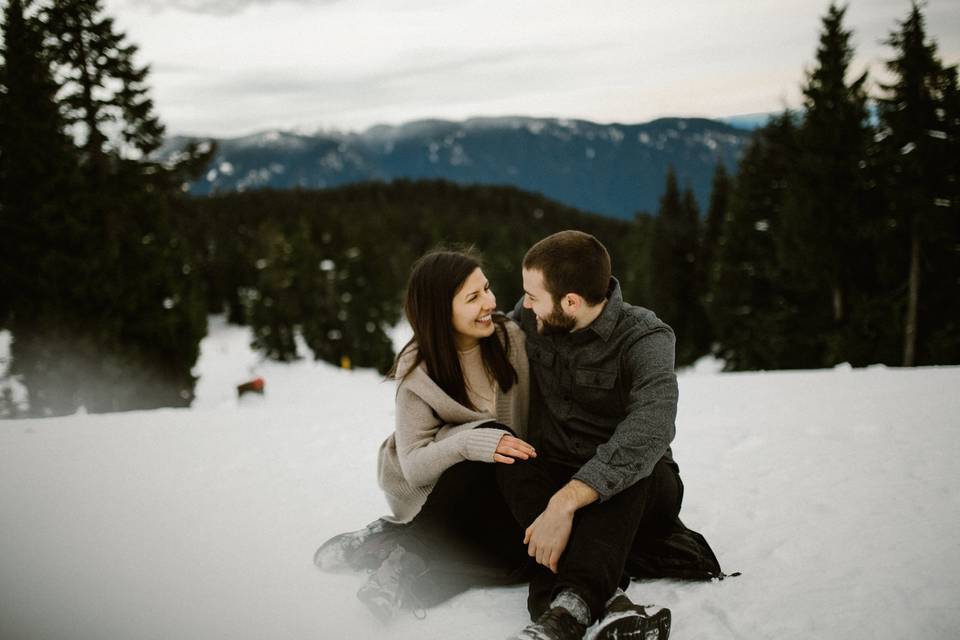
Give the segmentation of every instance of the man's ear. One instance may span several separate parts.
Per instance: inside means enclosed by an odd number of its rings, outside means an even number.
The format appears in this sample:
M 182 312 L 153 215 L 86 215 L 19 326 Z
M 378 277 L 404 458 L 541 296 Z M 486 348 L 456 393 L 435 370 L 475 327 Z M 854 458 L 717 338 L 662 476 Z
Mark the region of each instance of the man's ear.
M 574 293 L 568 293 L 563 298 L 562 305 L 563 311 L 576 314 L 583 305 L 584 301 L 582 297 Z

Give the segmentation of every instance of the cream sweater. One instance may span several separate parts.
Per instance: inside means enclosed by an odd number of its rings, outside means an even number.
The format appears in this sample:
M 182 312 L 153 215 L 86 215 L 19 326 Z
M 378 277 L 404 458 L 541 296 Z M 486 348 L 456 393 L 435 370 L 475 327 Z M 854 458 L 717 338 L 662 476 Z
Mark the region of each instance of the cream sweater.
M 378 461 L 378 481 L 393 512 L 387 519 L 396 522 L 408 522 L 417 514 L 441 474 L 448 468 L 464 460 L 491 462 L 500 438 L 508 432 L 497 429 L 474 429 L 479 425 L 492 420 L 488 414 L 472 410 L 453 400 L 429 377 L 424 362 L 403 378 L 412 365 L 415 356 L 411 349 L 401 357 L 397 370 L 397 377 L 402 379 L 397 388 L 395 432 L 384 441 L 379 450 Z M 518 374 L 518 380 L 506 394 L 497 386 L 495 399 L 496 413 L 493 419 L 511 428 L 521 438 L 526 434 L 529 397 L 529 369 L 524 343 L 524 334 L 514 322 L 508 320 L 505 325 L 510 341 L 509 359 Z

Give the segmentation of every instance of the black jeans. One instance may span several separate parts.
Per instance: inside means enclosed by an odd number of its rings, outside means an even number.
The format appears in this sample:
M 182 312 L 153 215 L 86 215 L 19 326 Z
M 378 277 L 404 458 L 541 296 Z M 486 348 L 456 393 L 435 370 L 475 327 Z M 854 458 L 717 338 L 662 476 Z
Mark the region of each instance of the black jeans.
M 424 560 L 427 571 L 411 579 L 410 588 L 420 607 L 434 606 L 472 587 L 497 586 L 528 581 L 531 567 L 523 547 L 516 543 L 523 538 L 523 533 L 507 506 L 497 486 L 495 467 L 502 464 L 465 461 L 452 466 L 443 473 L 417 516 L 408 524 L 394 529 L 397 542 Z
M 557 575 L 539 564 L 532 572 L 528 601 L 528 611 L 534 620 L 548 608 L 551 601 L 562 590 L 572 590 L 586 602 L 594 619 L 601 617 L 606 602 L 619 586 L 624 586 L 624 568 L 627 557 L 636 540 L 668 531 L 679 514 L 683 488 L 675 466 L 661 459 L 650 475 L 604 502 L 596 502 L 576 512 L 570 539 L 558 565 Z M 505 500 L 519 525 L 525 530 L 543 511 L 552 495 L 569 481 L 578 469 L 537 458 L 511 465 L 497 465 L 496 474 Z M 521 536 L 518 541 L 525 552 Z

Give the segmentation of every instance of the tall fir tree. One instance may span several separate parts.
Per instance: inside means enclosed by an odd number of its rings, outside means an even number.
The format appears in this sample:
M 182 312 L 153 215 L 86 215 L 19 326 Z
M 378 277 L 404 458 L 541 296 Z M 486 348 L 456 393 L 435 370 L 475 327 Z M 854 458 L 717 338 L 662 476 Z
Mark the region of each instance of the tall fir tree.
M 865 209 L 867 151 L 870 135 L 865 89 L 866 71 L 848 81 L 854 51 L 850 43 L 851 33 L 842 26 L 846 9 L 832 3 L 823 19 L 815 66 L 808 74 L 803 89 L 805 110 L 798 134 L 798 147 L 782 222 L 782 232 L 777 234 L 779 255 L 790 278 L 796 281 L 802 279 L 809 283 L 811 296 L 805 312 L 827 333 L 822 334 L 827 341 L 823 366 L 850 359 L 851 347 L 846 342 L 854 337 L 844 329 L 856 311 L 850 308 L 850 296 L 863 287 L 873 265 L 871 253 L 863 235 L 866 218 L 877 213 Z
M 55 99 L 57 89 L 42 44 L 42 35 L 35 17 L 26 14 L 29 2 L 11 0 L 4 8 L 2 56 L 4 63 L 0 70 L 0 256 L 0 310 L 0 326 L 15 319 L 12 315 L 16 309 L 19 316 L 28 316 L 36 311 L 35 303 L 62 293 L 55 290 L 56 281 L 49 271 L 51 265 L 42 258 L 51 242 L 55 242 L 65 222 L 63 214 L 69 199 L 64 195 L 75 187 L 75 160 Z
M 138 67 L 133 59 L 136 50 L 103 14 L 99 1 L 44 2 L 33 21 L 37 54 L 59 81 L 56 115 L 58 126 L 70 134 L 71 175 L 81 178 L 63 186 L 51 205 L 50 215 L 25 219 L 29 232 L 45 240 L 38 250 L 42 291 L 16 307 L 11 371 L 21 376 L 29 392 L 30 411 L 35 415 L 69 414 L 82 404 L 91 412 L 187 404 L 191 400 L 194 381 L 190 371 L 199 353 L 199 340 L 206 331 L 201 292 L 168 216 L 185 174 L 195 168 L 201 153 L 193 147 L 182 162 L 165 168 L 146 157 L 161 143 L 163 130 L 145 90 L 146 67 Z M 50 114 L 40 111 L 25 116 L 26 127 L 49 127 Z M 43 198 L 43 190 L 27 184 L 22 191 L 34 200 Z
M 44 45 L 42 26 L 30 1 L 10 0 L 4 9 L 4 35 L 0 109 L 0 294 L 3 319 L 13 335 L 10 374 L 30 372 L 32 356 L 44 350 L 50 355 L 53 342 L 64 342 L 59 336 L 83 296 L 74 285 L 89 270 L 84 249 L 93 243 L 76 195 L 80 182 L 74 150 L 64 131 L 64 125 L 55 98 L 57 89 Z M 44 357 L 47 367 L 45 375 L 26 379 L 33 405 L 47 407 L 50 413 L 68 413 L 77 406 L 77 375 L 66 373 L 55 360 L 66 360 L 61 355 Z M 41 348 L 35 337 L 42 333 L 50 337 Z
M 957 158 L 960 154 L 960 139 L 957 134 L 957 78 L 955 68 L 945 68 L 938 57 L 936 44 L 928 39 L 920 5 L 913 3 L 909 14 L 887 41 L 894 50 L 894 56 L 886 65 L 894 79 L 883 87 L 884 93 L 879 102 L 881 155 L 888 179 L 889 229 L 898 254 L 904 257 L 902 274 L 890 286 L 904 292 L 900 298 L 903 311 L 902 365 L 944 362 L 960 355 L 960 335 L 956 321 L 960 288 L 956 251 L 958 209 L 957 194 Z
M 651 275 L 650 294 L 651 308 L 674 329 L 677 337 L 677 364 L 681 366 L 692 363 L 702 352 L 703 315 L 700 309 L 697 272 L 698 231 L 699 215 L 692 192 L 688 189 L 682 195 L 678 187 L 675 173 L 672 166 L 668 171 L 652 238 L 650 268 Z
M 718 355 L 724 359 L 726 370 L 747 370 L 812 367 L 820 365 L 822 346 L 816 328 L 808 323 L 801 297 L 795 292 L 799 284 L 786 276 L 777 255 L 775 235 L 780 232 L 791 172 L 790 160 L 796 153 L 796 126 L 792 115 L 788 112 L 773 119 L 764 127 L 757 130 L 740 163 L 731 195 L 731 200 L 723 226 L 711 287 L 713 294 L 709 310 Z
M 635 215 L 625 240 L 628 260 L 618 269 L 624 298 L 634 304 L 645 306 L 650 306 L 652 281 L 651 264 L 652 252 L 652 244 L 656 222 L 655 216 L 643 211 L 638 211 Z
M 100 0 L 58 0 L 45 8 L 44 19 L 48 32 L 48 47 L 64 81 L 60 99 L 67 122 L 72 126 L 83 150 L 89 173 L 94 179 L 103 178 L 111 171 L 109 164 L 123 157 L 140 158 L 158 149 L 163 141 L 164 128 L 154 111 L 146 83 L 149 67 L 136 65 L 135 58 L 137 47 L 127 42 L 124 34 L 115 30 L 113 19 L 105 15 Z
M 709 204 L 700 242 L 698 278 L 698 287 L 701 292 L 701 301 L 707 318 L 712 304 L 713 294 L 712 285 L 715 280 L 715 272 L 717 268 L 717 257 L 722 236 L 723 226 L 729 206 L 731 182 L 724 163 L 718 160 L 713 177 Z M 707 327 L 708 346 L 715 338 L 714 330 L 707 319 Z
M 670 167 L 666 176 L 664 192 L 660 199 L 659 206 L 653 229 L 653 239 L 650 245 L 651 254 L 650 263 L 651 272 L 656 275 L 650 280 L 650 306 L 660 317 L 668 322 L 675 322 L 680 312 L 678 301 L 681 279 L 679 266 L 676 261 L 677 250 L 673 243 L 674 228 L 682 225 L 683 216 L 681 198 L 674 170 Z

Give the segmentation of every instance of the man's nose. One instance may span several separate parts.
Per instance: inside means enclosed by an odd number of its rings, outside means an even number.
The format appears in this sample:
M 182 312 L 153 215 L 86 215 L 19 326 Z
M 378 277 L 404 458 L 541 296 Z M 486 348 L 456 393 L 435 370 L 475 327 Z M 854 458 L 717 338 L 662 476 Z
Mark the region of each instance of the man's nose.
M 528 296 L 524 295 L 523 298 L 523 307 L 528 309 L 532 309 L 532 304 L 530 301 Z

